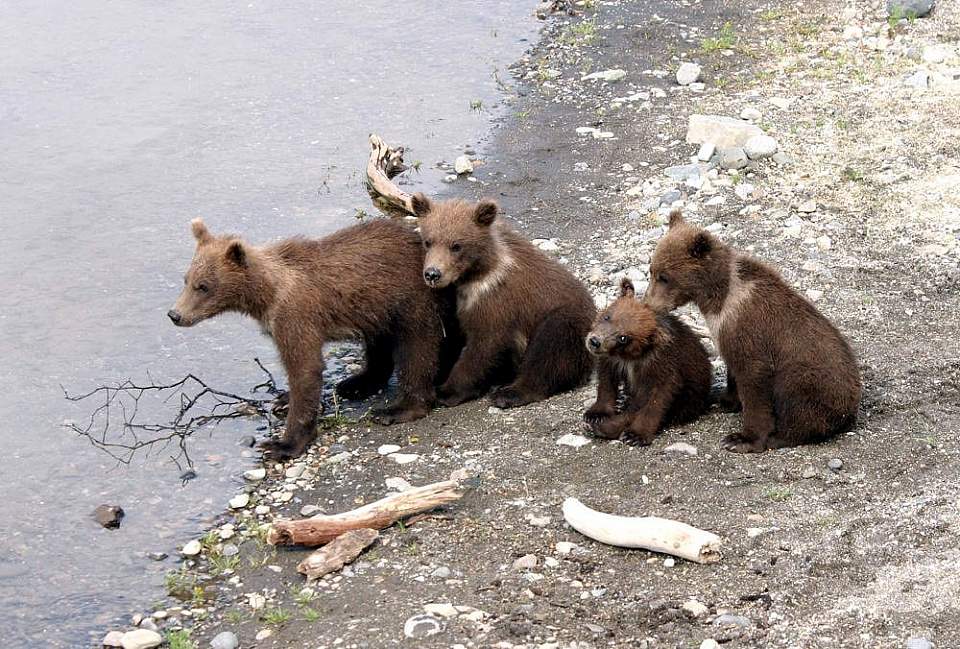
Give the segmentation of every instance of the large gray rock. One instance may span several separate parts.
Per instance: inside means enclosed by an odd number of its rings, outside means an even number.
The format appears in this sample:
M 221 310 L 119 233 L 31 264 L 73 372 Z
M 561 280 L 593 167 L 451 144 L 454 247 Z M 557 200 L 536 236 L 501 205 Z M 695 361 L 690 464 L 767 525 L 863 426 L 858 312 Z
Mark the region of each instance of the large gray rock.
M 753 160 L 767 158 L 773 156 L 778 150 L 778 142 L 773 138 L 766 135 L 759 135 L 750 138 L 744 145 L 744 150 L 749 158 Z
M 141 628 L 136 630 L 125 632 L 120 640 L 123 649 L 152 649 L 162 644 L 163 638 L 158 632 L 151 630 Z
M 239 646 L 239 640 L 235 633 L 229 631 L 225 631 L 216 635 L 211 642 L 211 649 L 237 649 Z
M 740 169 L 747 166 L 749 161 L 745 152 L 742 148 L 738 147 L 731 147 L 720 150 L 719 165 L 722 169 L 731 170 Z
M 763 130 L 757 126 L 739 119 L 715 115 L 705 115 L 695 114 L 690 116 L 688 130 L 686 138 L 687 143 L 698 144 L 709 142 L 715 145 L 717 149 L 724 149 L 744 146 L 750 138 L 764 134 Z
M 916 17 L 922 17 L 928 15 L 933 8 L 935 3 L 934 0 L 887 0 L 887 7 L 888 15 L 893 16 L 898 16 L 903 18 Z

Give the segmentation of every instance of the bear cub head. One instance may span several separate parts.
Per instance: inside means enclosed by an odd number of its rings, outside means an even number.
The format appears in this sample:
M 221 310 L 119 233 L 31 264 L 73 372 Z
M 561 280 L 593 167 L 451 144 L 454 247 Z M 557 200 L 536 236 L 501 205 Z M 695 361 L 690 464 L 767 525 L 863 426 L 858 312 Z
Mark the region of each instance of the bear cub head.
M 497 204 L 489 199 L 475 204 L 460 200 L 433 202 L 420 192 L 412 197 L 413 210 L 419 221 L 421 237 L 424 248 L 423 278 L 427 285 L 436 289 L 481 278 L 497 266 L 497 247 L 494 223 L 499 211 Z
M 649 306 L 636 299 L 634 287 L 630 279 L 624 278 L 621 283 L 620 297 L 599 314 L 585 340 L 588 351 L 598 357 L 609 357 L 624 361 L 633 361 L 638 360 L 654 347 L 665 342 L 665 334 L 658 325 L 656 314 Z
M 184 277 L 184 289 L 167 315 L 176 326 L 188 327 L 226 311 L 244 311 L 244 297 L 249 286 L 248 272 L 252 250 L 244 242 L 233 236 L 216 237 L 209 232 L 201 218 L 191 221 L 191 229 L 197 244 L 192 262 Z
M 717 253 L 721 251 L 722 245 L 712 234 L 685 221 L 678 209 L 670 213 L 668 232 L 658 242 L 650 264 L 650 281 L 643 300 L 657 311 L 669 311 L 695 300 L 702 292 L 704 287 L 712 284 L 726 271 Z

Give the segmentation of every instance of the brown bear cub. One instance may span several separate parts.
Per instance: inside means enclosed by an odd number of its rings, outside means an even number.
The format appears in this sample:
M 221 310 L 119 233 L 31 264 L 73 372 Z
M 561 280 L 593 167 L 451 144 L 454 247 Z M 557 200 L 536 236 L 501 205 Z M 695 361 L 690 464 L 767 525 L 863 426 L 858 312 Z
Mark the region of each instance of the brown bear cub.
M 497 219 L 499 207 L 489 199 L 476 204 L 460 201 L 432 202 L 420 193 L 413 197 L 413 209 L 419 220 L 424 250 L 422 280 L 434 290 L 455 286 L 458 319 L 465 345 L 445 382 L 438 389 L 438 396 L 445 405 L 454 405 L 482 396 L 492 385 L 500 385 L 490 396 L 497 407 L 506 408 L 530 403 L 583 384 L 589 378 L 593 363 L 582 343 L 596 311 L 587 289 L 566 269 Z
M 262 247 L 250 245 L 235 236 L 213 236 L 199 218 L 191 224 L 197 244 L 194 258 L 184 280 L 186 286 L 168 315 L 177 326 L 190 326 L 223 312 L 232 311 L 252 316 L 274 340 L 287 374 L 290 388 L 285 438 L 264 443 L 263 448 L 277 460 L 300 456 L 315 437 L 324 363 L 321 350 L 326 341 L 361 339 L 365 345 L 366 365 L 363 371 L 337 384 L 339 395 L 351 399 L 370 396 L 386 385 L 395 367 L 398 372 L 399 396 L 392 405 L 374 412 L 376 418 L 383 424 L 411 421 L 427 415 L 435 400 L 434 387 L 442 329 L 437 298 L 422 282 L 422 255 L 419 237 L 411 229 L 393 221 L 377 220 L 350 227 L 318 240 L 295 238 Z
M 857 363 L 851 348 L 837 329 L 806 300 L 790 287 L 773 268 L 728 247 L 704 229 L 688 224 L 677 211 L 670 216 L 668 231 L 657 245 L 650 267 L 651 281 L 644 300 L 657 310 L 670 310 L 693 301 L 701 311 L 728 369 L 726 406 L 743 409 L 743 431 L 725 436 L 720 444 L 728 450 L 742 453 L 819 442 L 850 429 L 855 424 L 861 393 L 861 383 Z
M 598 437 L 620 440 L 631 445 L 650 445 L 657 431 L 667 425 L 684 423 L 696 419 L 707 409 L 712 378 L 712 370 L 707 354 L 694 333 L 676 317 L 668 314 L 657 314 L 650 307 L 636 299 L 634 288 L 629 279 L 623 278 L 620 297 L 597 317 L 585 341 L 587 349 L 598 358 L 598 381 L 597 400 L 584 414 L 584 421 Z M 624 387 L 625 405 L 618 414 L 616 407 L 621 383 Z

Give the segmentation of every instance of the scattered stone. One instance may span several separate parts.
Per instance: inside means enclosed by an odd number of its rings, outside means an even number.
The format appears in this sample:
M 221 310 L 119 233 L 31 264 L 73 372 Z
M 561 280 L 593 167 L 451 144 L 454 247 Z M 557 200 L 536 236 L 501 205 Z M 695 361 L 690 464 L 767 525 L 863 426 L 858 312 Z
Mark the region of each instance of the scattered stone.
M 424 605 L 424 609 L 426 613 L 438 616 L 444 618 L 452 618 L 457 616 L 459 612 L 455 606 L 450 603 L 433 603 Z
M 763 135 L 763 131 L 757 126 L 739 119 L 724 116 L 695 114 L 690 116 L 686 139 L 687 143 L 696 144 L 710 142 L 720 149 L 735 147 L 742 147 L 752 136 Z
M 119 631 L 109 631 L 103 638 L 100 645 L 107 647 L 123 647 L 122 640 L 124 633 Z
M 833 471 L 837 472 L 841 470 L 843 466 L 842 460 L 838 458 L 834 458 L 829 460 L 827 464 L 828 468 Z
M 201 551 L 202 547 L 200 541 L 195 539 L 190 541 L 184 545 L 180 553 L 185 556 L 194 556 L 198 555 Z
M 748 159 L 746 153 L 741 147 L 732 147 L 726 148 L 720 150 L 720 155 L 719 166 L 724 169 L 731 170 L 738 170 L 748 165 Z
M 237 649 L 239 646 L 239 640 L 236 634 L 230 631 L 225 631 L 216 635 L 212 640 L 210 645 L 212 649 Z
M 123 649 L 150 649 L 160 646 L 163 641 L 163 637 L 156 631 L 142 628 L 124 633 L 120 639 Z
M 625 70 L 619 69 L 611 69 L 609 70 L 599 71 L 586 75 L 581 78 L 582 81 L 591 80 L 599 80 L 610 83 L 616 82 L 622 80 L 627 74 Z
M 804 479 L 811 479 L 817 476 L 818 474 L 817 470 L 811 465 L 806 465 L 803 469 L 800 476 Z
M 443 579 L 447 579 L 452 576 L 452 572 L 449 567 L 444 566 L 440 566 L 431 572 L 431 576 L 437 578 Z
M 699 649 L 719 649 L 720 645 L 716 640 L 712 639 L 705 639 L 701 644 Z
M 660 198 L 659 202 L 661 206 L 671 206 L 675 202 L 682 198 L 682 193 L 678 189 L 673 189 L 663 194 Z
M 285 477 L 289 479 L 296 479 L 302 476 L 306 468 L 305 464 L 298 463 L 288 467 L 285 471 Z
M 255 514 L 260 515 L 267 515 L 270 511 L 270 507 L 267 505 L 261 505 L 256 506 L 254 510 Z
M 383 456 L 389 455 L 400 451 L 401 447 L 397 445 L 391 444 L 383 444 L 378 449 L 378 453 Z
M 527 570 L 535 568 L 538 564 L 538 559 L 536 555 L 532 554 L 527 554 L 515 560 L 512 565 L 514 570 Z
M 742 627 L 747 627 L 752 626 L 752 622 L 747 618 L 743 616 L 732 614 L 723 614 L 714 619 L 713 623 L 718 626 L 725 625 L 730 625 Z
M 256 482 L 265 479 L 266 475 L 266 468 L 259 468 L 246 471 L 243 474 L 244 479 L 252 482 Z
M 256 443 L 256 439 L 253 435 L 248 435 L 240 438 L 238 445 L 249 448 L 254 447 Z
M 921 637 L 911 637 L 906 641 L 905 648 L 908 649 L 932 649 L 933 647 L 932 643 L 928 639 Z
M 323 513 L 323 509 L 316 505 L 312 504 L 308 504 L 301 507 L 300 512 L 301 516 L 308 517 L 313 516 L 317 514 Z
M 221 554 L 226 557 L 235 556 L 239 554 L 239 549 L 237 545 L 230 543 L 226 543 L 228 544 L 224 544 L 221 550 Z
M 395 453 L 388 456 L 392 459 L 399 465 L 403 465 L 411 463 L 416 461 L 420 458 L 418 454 L 411 454 Z
M 455 174 L 446 174 L 441 180 L 445 183 L 450 184 L 455 182 L 459 177 Z M 268 629 L 264 629 L 259 633 L 267 633 L 267 637 L 272 634 L 272 631 Z
M 696 92 L 701 92 L 706 89 L 706 85 L 702 82 L 694 82 L 689 85 L 688 88 Z
M 842 35 L 843 40 L 860 40 L 863 36 L 863 30 L 860 26 L 856 25 L 849 25 L 844 28 Z
M 702 70 L 701 66 L 690 62 L 684 62 L 679 67 L 676 73 L 676 79 L 678 84 L 682 86 L 687 86 L 699 80 Z
M 698 454 L 698 449 L 693 445 L 683 442 L 676 442 L 664 448 L 664 452 L 669 453 L 677 453 L 695 456 Z
M 684 612 L 694 618 L 700 618 L 708 614 L 709 608 L 705 605 L 695 600 L 688 600 L 681 607 Z
M 108 529 L 114 529 L 119 528 L 122 519 L 125 515 L 124 511 L 120 506 L 103 504 L 97 507 L 93 512 L 93 516 L 97 523 Z
M 669 557 L 665 559 L 664 558 L 663 565 L 665 568 L 671 568 L 675 566 L 676 562 L 674 558 L 670 557 Z
M 567 433 L 559 438 L 556 443 L 559 445 L 564 445 L 576 448 L 589 444 L 591 440 L 584 436 L 572 433 Z
M 737 197 L 744 201 L 745 201 L 751 196 L 754 191 L 755 187 L 750 183 L 738 183 L 734 188 L 734 192 Z
M 240 509 L 245 508 L 249 504 L 250 500 L 250 495 L 246 493 L 242 493 L 230 499 L 229 504 L 230 509 Z
M 147 557 L 155 561 L 161 561 L 167 558 L 168 554 L 164 552 L 157 551 L 153 552 L 148 552 Z
M 775 164 L 783 166 L 789 165 L 793 163 L 793 159 L 787 154 L 782 152 L 777 152 L 771 159 Z
M 420 614 L 408 618 L 404 624 L 404 635 L 409 638 L 417 639 L 424 638 L 438 634 L 442 631 L 442 626 L 435 616 L 427 614 Z
M 392 477 L 385 480 L 385 486 L 390 489 L 400 492 L 406 491 L 412 488 L 412 485 L 404 479 L 400 477 Z
M 691 179 L 700 177 L 703 170 L 699 164 L 687 164 L 685 165 L 678 165 L 665 168 L 663 173 L 668 177 L 678 182 L 685 182 Z
M 778 142 L 773 138 L 766 135 L 759 135 L 750 138 L 744 145 L 744 150 L 748 157 L 753 160 L 768 158 L 774 155 L 778 150 Z
M 273 630 L 269 629 L 263 629 L 258 631 L 255 637 L 255 641 L 261 641 L 267 639 L 273 635 Z
M 579 127 L 575 130 L 578 135 L 584 136 L 591 135 L 599 129 L 592 127 Z
M 716 146 L 711 142 L 703 142 L 698 151 L 697 156 L 698 160 L 705 162 L 710 161 L 716 150 Z
M 454 165 L 454 169 L 458 175 L 471 173 L 474 171 L 474 167 L 469 157 L 465 155 L 461 155 L 455 159 Z
M 831 249 L 832 245 L 832 241 L 828 235 L 822 235 L 816 239 L 816 243 L 818 248 L 822 251 L 826 251 Z
M 740 114 L 741 119 L 750 121 L 754 122 L 758 121 L 762 118 L 762 114 L 757 108 L 750 106 L 743 108 Z
M 810 199 L 802 202 L 797 206 L 797 211 L 801 213 L 811 213 L 816 212 L 817 208 L 817 204 L 815 200 Z
M 552 518 L 549 516 L 539 516 L 532 514 L 527 514 L 526 519 L 532 526 L 540 528 L 544 528 L 550 525 Z
M 917 17 L 923 17 L 929 14 L 934 6 L 936 0 L 887 0 L 887 11 L 889 16 L 898 16 L 902 18 Z
M 251 609 L 256 610 L 263 609 L 266 604 L 266 598 L 262 595 L 258 593 L 249 593 L 247 596 L 247 602 Z
M 924 70 L 917 70 L 906 78 L 904 83 L 908 86 L 919 89 L 925 89 L 929 87 L 930 76 L 928 72 Z
M 774 97 L 769 99 L 769 103 L 782 110 L 787 110 L 795 100 L 792 98 L 778 97 Z
M 559 245 L 555 239 L 534 239 L 530 242 L 541 250 L 548 252 L 554 252 L 560 249 Z
M 564 555 L 570 554 L 577 546 L 575 543 L 567 541 L 561 541 L 556 543 L 555 547 L 557 552 Z
M 922 60 L 927 63 L 935 64 L 939 64 L 944 62 L 950 53 L 943 46 L 937 45 L 925 47 L 922 53 Z

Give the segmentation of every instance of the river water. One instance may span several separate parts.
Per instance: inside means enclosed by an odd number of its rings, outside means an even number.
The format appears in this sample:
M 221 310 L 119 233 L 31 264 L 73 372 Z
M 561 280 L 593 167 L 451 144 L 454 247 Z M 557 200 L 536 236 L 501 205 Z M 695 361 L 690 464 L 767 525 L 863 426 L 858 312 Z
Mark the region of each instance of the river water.
M 242 392 L 263 379 L 253 357 L 279 371 L 273 349 L 251 321 L 228 315 L 187 330 L 174 328 L 164 315 L 178 293 L 193 247 L 187 221 L 202 214 L 213 231 L 236 231 L 255 243 L 291 234 L 319 235 L 353 223 L 356 209 L 372 209 L 360 182 L 371 130 L 393 142 L 409 144 L 408 161 L 425 161 L 417 185 L 434 191 L 442 174 L 432 164 L 483 142 L 500 97 L 493 74 L 520 56 L 536 33 L 531 1 L 436 2 L 432 0 L 241 2 L 22 2 L 0 3 L 0 449 L 0 625 L 4 647 L 83 647 L 135 611 L 163 598 L 162 577 L 175 560 L 151 561 L 146 552 L 175 553 L 176 546 L 197 535 L 239 487 L 241 472 L 256 460 L 242 457 L 236 440 L 254 427 L 239 420 L 191 440 L 197 478 L 183 485 L 168 452 L 138 455 L 129 466 L 119 464 L 64 428 L 64 421 L 88 415 L 94 404 L 65 402 L 60 385 L 75 392 L 124 379 L 168 381 L 191 371 L 219 387 Z M 102 530 L 89 516 L 100 503 L 118 503 L 128 512 L 119 531 Z M 470 108 L 479 99 L 485 111 Z

